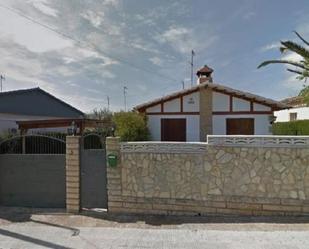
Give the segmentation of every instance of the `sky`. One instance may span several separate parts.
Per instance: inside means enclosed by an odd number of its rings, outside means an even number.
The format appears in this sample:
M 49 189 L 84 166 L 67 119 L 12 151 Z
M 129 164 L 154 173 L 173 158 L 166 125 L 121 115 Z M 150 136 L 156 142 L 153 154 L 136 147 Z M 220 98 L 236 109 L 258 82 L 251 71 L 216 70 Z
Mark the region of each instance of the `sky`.
M 124 108 L 123 87 L 127 87 L 127 105 L 129 109 L 137 105 L 182 89 L 182 80 L 186 88 L 190 87 L 190 64 L 191 50 L 195 50 L 194 63 L 194 72 L 205 64 L 214 69 L 213 82 L 278 100 L 296 95 L 304 83 L 296 80 L 294 74 L 288 73 L 284 65 L 273 65 L 260 69 L 256 68 L 263 60 L 285 58 L 300 60 L 295 54 L 279 54 L 279 40 L 291 40 L 298 41 L 292 30 L 296 30 L 309 40 L 309 0 L 301 0 L 290 1 L 284 0 L 142 0 L 0 0 L 0 74 L 4 74 L 3 91 L 39 87 L 85 112 L 89 112 L 95 108 L 106 108 L 108 95 L 111 110 L 117 111 Z

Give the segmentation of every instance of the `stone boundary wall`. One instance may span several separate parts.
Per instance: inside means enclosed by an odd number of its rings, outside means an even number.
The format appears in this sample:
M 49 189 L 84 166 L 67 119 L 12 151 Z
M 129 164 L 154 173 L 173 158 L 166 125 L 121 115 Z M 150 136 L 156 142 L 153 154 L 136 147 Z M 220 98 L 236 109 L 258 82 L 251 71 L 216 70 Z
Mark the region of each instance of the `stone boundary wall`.
M 221 146 L 205 144 L 193 145 L 191 154 L 188 150 L 188 144 L 184 144 L 187 148 L 181 153 L 166 149 L 156 153 L 151 146 L 151 150 L 145 151 L 145 146 L 138 149 L 136 147 L 138 143 L 119 143 L 119 138 L 107 138 L 107 154 L 116 153 L 119 157 L 119 165 L 115 168 L 108 168 L 107 174 L 108 186 L 108 212 L 127 213 L 193 215 L 228 214 L 255 215 L 290 215 L 309 214 L 309 146 L 297 147 L 271 147 Z M 200 151 L 196 152 L 194 146 L 203 147 Z M 129 149 L 130 145 L 135 146 L 135 149 Z M 179 147 L 179 143 L 174 143 Z

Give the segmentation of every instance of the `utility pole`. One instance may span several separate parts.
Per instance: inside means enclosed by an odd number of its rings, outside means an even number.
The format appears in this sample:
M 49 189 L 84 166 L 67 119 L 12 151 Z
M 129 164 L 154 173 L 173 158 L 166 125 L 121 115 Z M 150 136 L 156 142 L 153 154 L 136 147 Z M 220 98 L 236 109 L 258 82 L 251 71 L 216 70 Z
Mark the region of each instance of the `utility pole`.
M 108 112 L 110 109 L 110 100 L 108 95 L 107 98 Z
M 127 105 L 126 96 L 128 88 L 125 86 L 123 88 L 124 99 L 124 103 L 125 113 L 127 110 Z
M 2 93 L 3 87 L 3 80 L 5 80 L 5 77 L 2 75 L 0 75 L 0 88 Z
M 186 82 L 182 81 L 182 88 L 184 91 L 185 87 L 185 83 Z
M 193 49 L 191 52 L 191 63 L 190 61 L 191 69 L 191 86 L 193 86 L 193 66 L 194 68 L 193 58 L 195 55 L 195 53 Z

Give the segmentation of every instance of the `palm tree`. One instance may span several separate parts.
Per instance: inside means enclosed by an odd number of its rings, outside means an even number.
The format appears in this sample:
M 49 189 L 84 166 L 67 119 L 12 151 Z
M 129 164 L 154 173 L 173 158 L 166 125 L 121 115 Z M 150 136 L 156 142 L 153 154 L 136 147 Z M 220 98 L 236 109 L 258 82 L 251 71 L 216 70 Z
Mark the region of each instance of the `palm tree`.
M 306 80 L 309 76 L 309 49 L 292 41 L 280 41 L 281 45 L 280 50 L 281 53 L 289 52 L 293 52 L 301 56 L 302 60 L 298 61 L 286 60 L 268 60 L 261 63 L 258 67 L 259 68 L 266 66 L 270 64 L 285 64 L 290 65 L 296 67 L 294 68 L 287 68 L 287 71 L 297 74 L 297 79 L 302 80 Z M 295 31 L 294 32 L 298 37 L 305 45 L 309 46 L 309 42 L 304 39 L 300 34 Z

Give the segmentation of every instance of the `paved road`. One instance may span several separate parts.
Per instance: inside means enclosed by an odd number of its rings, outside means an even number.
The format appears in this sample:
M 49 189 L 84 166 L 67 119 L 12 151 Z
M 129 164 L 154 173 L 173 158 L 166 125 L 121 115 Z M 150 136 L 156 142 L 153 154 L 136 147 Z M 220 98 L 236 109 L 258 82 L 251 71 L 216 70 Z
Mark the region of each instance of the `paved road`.
M 138 249 L 153 248 L 157 249 L 162 248 L 186 248 L 190 249 L 197 248 L 225 249 L 258 248 L 281 249 L 290 248 L 309 249 L 309 231 L 229 231 L 197 229 L 150 229 L 128 228 L 98 227 L 83 227 L 75 229 L 70 229 L 58 227 L 51 227 L 47 225 L 36 225 L 12 224 L 4 226 L 0 226 L 0 248 L 15 248 L 27 248 L 31 249 L 42 248 L 57 248 L 61 249 L 74 248 L 85 248 L 89 249 L 96 248 L 127 248 Z
M 299 249 L 309 249 L 309 217 L 271 218 L 231 217 L 183 217 L 119 216 L 113 216 L 105 214 L 99 216 L 85 213 L 81 215 L 67 215 L 61 211 L 51 214 L 45 211 L 4 208 L 0 208 L 0 249 L 25 249 L 50 248 L 54 249 L 81 248 L 89 249 L 98 248 L 144 249 L 151 248 L 159 249 L 164 248 L 187 248 L 192 249 L 197 248 L 224 249 L 243 248 L 284 249 L 288 248 Z

